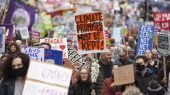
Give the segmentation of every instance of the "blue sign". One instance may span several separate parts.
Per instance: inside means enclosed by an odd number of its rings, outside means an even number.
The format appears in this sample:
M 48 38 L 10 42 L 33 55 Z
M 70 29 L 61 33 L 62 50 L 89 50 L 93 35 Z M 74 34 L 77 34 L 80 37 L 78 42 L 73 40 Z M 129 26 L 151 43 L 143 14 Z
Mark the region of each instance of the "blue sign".
M 4 29 L 0 28 L 0 48 L 4 47 L 3 46 L 3 30 Z
M 44 59 L 47 63 L 47 61 L 52 61 L 56 64 L 58 65 L 62 65 L 63 61 L 62 63 L 62 51 L 55 50 L 45 49 L 45 51 L 44 56 L 45 54 Z
M 138 41 L 137 48 L 136 52 L 137 50 L 136 55 L 144 55 L 144 52 L 147 50 L 151 50 L 152 48 L 152 43 L 154 31 L 154 26 L 141 25 L 138 33 Z

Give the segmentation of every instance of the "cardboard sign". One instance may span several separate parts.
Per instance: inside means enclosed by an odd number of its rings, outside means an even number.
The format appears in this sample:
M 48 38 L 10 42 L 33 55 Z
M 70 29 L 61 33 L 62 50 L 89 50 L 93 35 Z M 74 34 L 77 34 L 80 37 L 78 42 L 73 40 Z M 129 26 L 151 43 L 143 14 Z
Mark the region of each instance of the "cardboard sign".
M 44 56 L 45 54 L 44 59 L 45 61 L 51 63 L 59 65 L 62 65 L 63 61 L 62 63 L 62 51 L 55 50 L 45 49 L 45 51 Z
M 154 31 L 154 26 L 150 26 L 142 25 L 141 26 L 138 33 L 138 39 L 137 50 L 136 55 L 143 55 L 146 50 L 151 50 L 152 48 L 152 42 Z
M 114 80 L 116 85 L 122 85 L 132 83 L 135 81 L 134 74 L 134 69 L 133 64 L 129 65 L 128 65 L 120 67 L 114 70 Z
M 30 95 L 30 93 L 34 93 L 36 95 L 42 95 L 40 94 L 47 95 L 54 95 L 51 93 L 57 94 L 55 93 L 59 93 L 56 95 L 67 95 L 72 73 L 72 71 L 73 70 L 69 69 L 55 65 L 50 64 L 46 63 L 46 64 L 39 62 L 35 61 L 31 61 L 28 71 L 27 78 L 24 88 L 23 93 L 23 95 Z
M 21 53 L 22 52 L 26 54 L 30 56 L 29 57 L 33 60 L 45 61 L 44 60 L 44 48 L 28 47 L 22 47 L 21 49 Z
M 121 27 L 116 27 L 118 28 L 113 28 L 112 34 L 112 38 L 116 39 L 115 40 L 115 45 L 118 46 L 122 43 L 122 38 L 121 31 L 122 31 Z
M 165 30 L 170 31 L 170 13 L 165 13 L 161 12 L 163 13 L 154 13 L 154 22 L 155 28 L 155 32 L 160 32 L 161 30 Z
M 90 13 L 78 15 L 75 16 L 75 20 L 77 29 L 77 35 L 78 49 L 78 53 L 81 54 L 93 53 L 104 52 L 106 49 L 105 39 L 103 25 L 103 16 L 101 12 L 96 12 L 94 13 Z
M 5 52 L 5 27 L 0 27 L 0 54 Z
M 30 38 L 28 28 L 26 27 L 22 27 L 21 29 L 20 27 L 20 32 L 22 40 L 23 39 L 29 39 Z
M 68 58 L 68 54 L 67 43 L 67 39 L 65 38 L 46 38 L 44 39 L 40 39 L 40 43 L 44 42 L 47 43 L 51 44 L 52 48 L 52 49 L 57 50 L 62 50 L 63 52 L 63 58 Z
M 170 55 L 170 34 L 167 33 L 169 32 L 161 32 L 158 36 L 157 49 L 159 53 L 165 56 L 168 55 Z

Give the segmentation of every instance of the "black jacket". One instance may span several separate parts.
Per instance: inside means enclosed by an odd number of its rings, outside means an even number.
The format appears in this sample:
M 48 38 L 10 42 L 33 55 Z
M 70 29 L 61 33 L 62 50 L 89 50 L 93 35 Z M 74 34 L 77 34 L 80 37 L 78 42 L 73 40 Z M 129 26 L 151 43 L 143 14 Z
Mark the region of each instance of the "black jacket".
M 10 79 L 12 80 L 3 80 L 0 86 L 0 95 L 14 95 L 15 85 L 15 79 Z
M 73 87 L 73 95 L 91 95 L 92 90 L 91 89 L 91 83 L 89 82 L 84 82 L 78 81 Z

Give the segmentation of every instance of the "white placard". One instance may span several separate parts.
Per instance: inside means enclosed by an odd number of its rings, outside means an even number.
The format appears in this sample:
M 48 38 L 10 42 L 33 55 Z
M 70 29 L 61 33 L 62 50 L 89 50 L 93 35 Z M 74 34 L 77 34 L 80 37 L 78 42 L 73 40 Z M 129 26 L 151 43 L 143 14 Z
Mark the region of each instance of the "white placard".
M 21 29 L 20 27 L 20 31 L 21 37 L 22 39 L 26 39 L 30 38 L 29 34 L 28 27 L 22 27 Z
M 67 95 L 68 91 L 68 89 L 60 87 L 52 86 L 47 84 L 43 84 L 39 82 L 35 82 L 27 80 L 25 83 L 24 90 L 23 89 L 23 94 L 21 95 Z
M 67 39 L 65 38 L 46 38 L 44 39 L 40 39 L 40 43 L 44 43 L 43 42 L 51 44 L 52 48 L 52 49 L 57 50 L 62 50 L 63 52 L 63 58 L 68 58 L 68 54 L 67 43 Z
M 31 61 L 27 76 L 28 79 L 38 80 L 43 82 L 55 85 L 60 85 L 68 88 L 69 87 L 72 73 L 72 70 L 67 68 L 61 67 L 56 65 L 48 64 L 42 64 L 41 62 Z
M 44 48 L 28 47 L 23 47 L 21 48 L 21 52 L 22 52 L 29 55 L 29 57 L 33 60 L 45 61 L 44 60 Z

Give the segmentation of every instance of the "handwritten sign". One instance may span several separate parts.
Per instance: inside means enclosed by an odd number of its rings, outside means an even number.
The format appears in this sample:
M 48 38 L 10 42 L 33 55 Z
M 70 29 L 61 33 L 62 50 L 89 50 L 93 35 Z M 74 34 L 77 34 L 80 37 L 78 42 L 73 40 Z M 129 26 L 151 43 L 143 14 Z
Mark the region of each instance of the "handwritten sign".
M 38 83 L 40 82 L 35 82 L 27 80 L 26 80 L 24 88 L 23 93 L 22 95 L 32 95 L 33 92 L 34 94 L 35 95 L 67 95 L 68 91 L 66 88 L 58 87 L 46 84 Z
M 75 16 L 75 20 L 77 29 L 77 33 L 78 49 L 78 53 L 80 54 L 95 53 L 100 52 L 104 52 L 106 48 L 104 32 L 103 25 L 103 16 L 101 12 L 97 12 L 93 13 L 90 13 L 78 15 Z
M 0 27 L 0 53 L 4 53 L 5 51 L 5 27 Z
M 30 38 L 28 28 L 26 27 L 22 27 L 21 29 L 20 27 L 20 31 L 21 37 L 22 39 L 26 39 Z
M 68 54 L 67 43 L 67 39 L 65 38 L 46 38 L 44 39 L 40 39 L 40 43 L 44 42 L 47 43 L 51 44 L 52 48 L 52 49 L 56 50 L 60 50 L 63 51 L 63 58 L 68 58 Z
M 170 13 L 162 12 L 160 13 L 154 13 L 154 22 L 155 28 L 155 32 L 160 32 L 161 30 L 165 30 L 170 31 Z
M 134 69 L 133 64 L 129 65 L 128 65 L 120 67 L 114 70 L 114 80 L 116 85 L 122 85 L 132 83 L 135 81 L 134 74 Z
M 28 47 L 23 47 L 21 48 L 21 52 L 22 52 L 29 55 L 29 57 L 33 60 L 45 61 L 44 60 L 44 48 Z
M 169 32 L 162 32 L 158 35 L 157 39 L 158 38 L 157 44 L 157 48 L 158 52 L 165 56 L 168 55 L 170 55 L 170 34 L 167 33 Z
M 112 34 L 112 38 L 116 39 L 115 40 L 115 45 L 118 46 L 122 43 L 122 37 L 121 32 L 122 28 L 120 27 L 115 27 L 117 28 L 113 28 Z
M 62 51 L 55 50 L 45 49 L 45 51 L 44 56 L 45 54 L 44 59 L 47 63 L 47 61 L 50 63 L 59 64 L 57 65 L 62 65 L 63 61 L 62 63 Z
M 39 62 L 35 61 L 31 61 L 28 71 L 26 83 L 24 87 L 23 94 L 24 95 L 30 95 L 30 93 L 34 93 L 36 95 L 53 95 L 54 93 L 57 95 L 67 95 L 72 73 L 72 70 L 67 68 L 61 67 L 59 66 L 46 63 L 46 64 Z M 58 94 L 56 94 L 57 92 Z
M 152 48 L 152 42 L 154 30 L 154 26 L 149 26 L 141 25 L 138 35 L 138 39 L 137 50 L 137 55 L 143 55 L 146 50 L 151 50 Z

